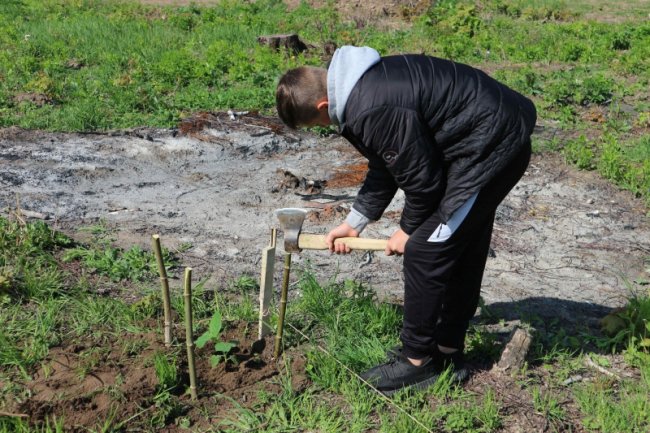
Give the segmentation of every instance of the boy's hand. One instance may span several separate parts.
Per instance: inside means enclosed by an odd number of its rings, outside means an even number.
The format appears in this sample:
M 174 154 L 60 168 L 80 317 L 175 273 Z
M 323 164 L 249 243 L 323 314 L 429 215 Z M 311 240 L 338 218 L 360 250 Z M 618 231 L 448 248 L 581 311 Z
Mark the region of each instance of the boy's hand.
M 388 241 L 387 246 L 384 253 L 388 256 L 395 254 L 400 255 L 404 253 L 405 246 L 410 236 L 406 234 L 401 228 L 395 232 Z
M 359 232 L 355 230 L 346 222 L 342 223 L 342 224 L 330 231 L 326 237 L 326 242 L 328 245 L 330 252 L 335 252 L 338 254 L 347 254 L 351 252 L 351 249 L 346 245 L 341 243 L 335 245 L 334 243 L 335 239 L 343 237 L 358 237 Z

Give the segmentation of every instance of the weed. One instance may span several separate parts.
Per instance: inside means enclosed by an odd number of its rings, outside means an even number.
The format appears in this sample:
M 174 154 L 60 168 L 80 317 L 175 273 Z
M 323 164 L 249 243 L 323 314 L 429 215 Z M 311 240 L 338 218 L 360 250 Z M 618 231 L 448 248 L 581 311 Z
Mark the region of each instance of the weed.
M 646 368 L 641 381 L 627 379 L 622 382 L 613 386 L 609 380 L 602 378 L 591 384 L 585 384 L 577 387 L 574 391 L 575 398 L 583 413 L 583 424 L 588 430 L 606 433 L 629 433 L 647 431 L 650 426 L 650 401 L 647 397 L 650 393 L 650 384 L 648 375 L 650 362 L 646 359 Z
M 196 323 L 201 320 L 207 318 L 211 318 L 214 310 L 215 306 L 211 298 L 214 294 L 214 292 L 206 290 L 205 285 L 208 279 L 204 279 L 196 284 L 192 289 L 192 312 Z M 184 321 L 185 314 L 183 294 L 180 291 L 172 293 L 171 300 L 172 309 L 178 313 L 181 321 Z M 162 306 L 162 301 L 160 298 L 159 290 L 146 297 L 151 297 L 152 301 L 155 305 L 156 309 L 154 314 L 158 314 L 161 310 Z M 232 305 L 228 305 L 223 308 L 232 308 L 237 306 L 237 302 Z M 217 303 L 217 309 L 221 311 L 220 305 Z
M 639 294 L 632 296 L 624 307 L 617 309 L 610 313 L 601 320 L 602 330 L 608 338 L 597 341 L 602 347 L 615 348 L 627 347 L 630 345 L 638 347 L 641 350 L 650 351 L 650 292 L 644 296 Z
M 477 409 L 476 418 L 480 426 L 480 432 L 490 432 L 497 431 L 502 425 L 502 420 L 500 414 L 500 405 L 491 389 L 488 389 L 483 398 L 482 404 Z
M 466 338 L 467 355 L 469 359 L 475 359 L 483 362 L 487 361 L 496 360 L 500 355 L 502 348 L 498 343 L 496 335 L 485 330 L 485 327 L 476 326 L 472 326 L 468 331 Z
M 93 235 L 88 245 L 80 245 L 66 250 L 62 257 L 63 262 L 69 262 L 79 260 L 93 272 L 107 276 L 114 281 L 128 280 L 133 281 L 140 281 L 152 278 L 157 275 L 157 264 L 154 254 L 143 250 L 139 246 L 134 246 L 126 250 L 114 247 L 112 243 L 111 231 L 106 222 L 101 219 L 97 224 L 80 228 L 79 232 L 87 232 Z M 168 271 L 177 265 L 177 261 L 167 248 L 162 248 L 163 258 Z
M 153 401 L 155 408 L 155 410 L 149 418 L 149 423 L 152 428 L 156 429 L 160 429 L 162 428 L 178 417 L 182 415 L 184 410 L 182 405 L 176 396 L 172 395 L 167 389 L 159 392 L 153 397 Z
M 196 345 L 198 348 L 202 348 L 210 341 L 214 342 L 214 347 L 215 355 L 211 355 L 210 360 L 213 367 L 223 361 L 233 360 L 228 356 L 230 351 L 237 345 L 235 343 L 231 342 L 220 341 L 222 330 L 222 326 L 221 313 L 217 310 L 214 314 L 211 320 L 207 331 L 197 338 Z
M 573 164 L 582 169 L 594 169 L 594 152 L 592 146 L 594 145 L 583 135 L 575 139 L 567 141 L 562 150 L 562 154 L 567 162 Z
M 32 426 L 28 421 L 18 418 L 14 418 L 0 417 L 0 433 L 65 433 L 64 420 L 61 418 L 54 417 L 46 419 L 45 423 L 39 426 Z
M 488 433 L 498 431 L 502 423 L 499 411 L 499 406 L 492 392 L 488 391 L 484 396 L 481 404 L 472 405 L 462 399 L 438 406 L 434 413 L 435 417 L 439 417 L 443 422 L 443 428 L 445 432 L 457 432 Z
M 69 262 L 75 260 L 80 260 L 89 268 L 94 272 L 107 276 L 115 281 L 126 280 L 136 281 L 154 277 L 156 270 L 156 266 L 155 257 L 150 253 L 145 252 L 140 248 L 135 246 L 125 251 L 112 247 L 107 243 L 103 243 L 90 248 L 80 247 L 68 250 L 63 257 L 63 262 Z M 168 250 L 166 253 L 166 263 L 170 259 Z
M 566 416 L 566 413 L 556 396 L 549 391 L 544 391 L 538 386 L 534 386 L 532 389 L 532 394 L 533 406 L 536 412 L 537 412 L 550 422 L 552 425 L 559 426 L 563 423 Z
M 168 356 L 165 354 L 158 352 L 153 356 L 153 363 L 156 376 L 158 383 L 158 388 L 159 392 L 174 390 L 178 385 L 179 381 L 177 373 L 177 366 L 175 360 L 170 360 Z
M 2 284 L 0 293 L 25 300 L 30 299 L 45 299 L 63 293 L 63 282 L 64 274 L 57 268 L 55 254 L 58 250 L 72 245 L 72 240 L 60 233 L 52 230 L 42 222 L 22 224 L 0 217 L 0 274 L 2 278 Z
M 244 292 L 235 298 L 227 293 L 222 293 L 216 292 L 213 305 L 210 306 L 206 305 L 205 313 L 208 314 L 215 309 L 221 312 L 224 320 L 239 320 L 248 322 L 252 322 L 258 319 L 257 304 L 257 295 L 252 291 L 248 292 Z M 238 301 L 233 302 L 234 298 Z
M 247 275 L 243 275 L 234 281 L 230 286 L 230 290 L 243 294 L 259 290 L 259 286 L 255 278 Z
M 138 320 L 144 320 L 155 317 L 161 313 L 163 308 L 161 296 L 159 292 L 146 295 L 130 305 L 129 309 L 134 318 Z M 179 309 L 177 304 L 174 304 L 174 311 L 184 311 L 183 308 Z
M 453 368 L 449 367 L 443 371 L 433 385 L 429 390 L 432 395 L 442 400 L 450 398 L 459 397 L 460 395 L 460 390 L 454 380 Z

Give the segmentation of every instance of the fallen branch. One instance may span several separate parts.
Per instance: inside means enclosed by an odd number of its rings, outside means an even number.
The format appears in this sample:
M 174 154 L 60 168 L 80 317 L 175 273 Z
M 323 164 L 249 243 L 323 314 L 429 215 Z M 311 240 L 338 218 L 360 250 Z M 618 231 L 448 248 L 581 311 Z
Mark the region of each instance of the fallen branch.
M 565 380 L 562 384 L 565 386 L 567 386 L 573 383 L 585 381 L 587 380 L 581 375 L 574 375 Z
M 588 356 L 587 356 L 584 361 L 585 365 L 596 370 L 601 373 L 621 381 L 621 377 L 615 373 L 612 372 L 597 364 Z
M 27 414 L 12 413 L 1 411 L 0 412 L 0 416 L 5 417 L 24 418 L 29 418 L 29 415 Z

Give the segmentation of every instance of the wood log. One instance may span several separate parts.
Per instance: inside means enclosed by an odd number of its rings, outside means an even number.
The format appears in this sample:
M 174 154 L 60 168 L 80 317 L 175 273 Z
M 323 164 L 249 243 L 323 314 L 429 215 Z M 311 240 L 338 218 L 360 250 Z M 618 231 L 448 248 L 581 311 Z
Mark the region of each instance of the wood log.
M 500 359 L 495 368 L 501 372 L 512 371 L 516 371 L 522 368 L 524 364 L 526 356 L 530 348 L 532 341 L 532 334 L 527 330 L 517 326 L 511 333 L 509 341 L 503 351 Z

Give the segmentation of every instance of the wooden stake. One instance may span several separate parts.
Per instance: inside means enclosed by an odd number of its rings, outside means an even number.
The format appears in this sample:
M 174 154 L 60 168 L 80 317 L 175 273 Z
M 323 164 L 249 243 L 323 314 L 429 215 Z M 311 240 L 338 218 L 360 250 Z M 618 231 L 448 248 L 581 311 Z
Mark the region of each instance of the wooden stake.
M 184 296 L 185 316 L 186 338 L 186 343 L 190 383 L 190 391 L 192 400 L 197 400 L 196 372 L 195 368 L 194 347 L 192 317 L 192 300 L 191 287 L 192 269 L 186 266 L 184 277 Z
M 164 314 L 164 342 L 167 347 L 171 347 L 172 340 L 171 323 L 171 306 L 167 274 L 163 260 L 160 238 L 158 234 L 152 235 L 152 245 L 157 261 L 161 283 L 162 291 Z
M 275 342 L 274 355 L 275 359 L 279 357 L 281 350 L 281 346 L 283 335 L 283 331 L 286 308 L 287 301 L 289 280 L 291 264 L 291 253 L 285 253 L 283 279 L 278 321 Z
M 262 263 L 260 280 L 259 311 L 258 337 L 260 340 L 272 332 L 268 322 L 270 314 L 269 306 L 273 290 L 273 279 L 275 263 L 275 255 L 276 247 L 277 231 L 275 228 L 271 230 L 271 236 L 270 245 L 262 250 Z

